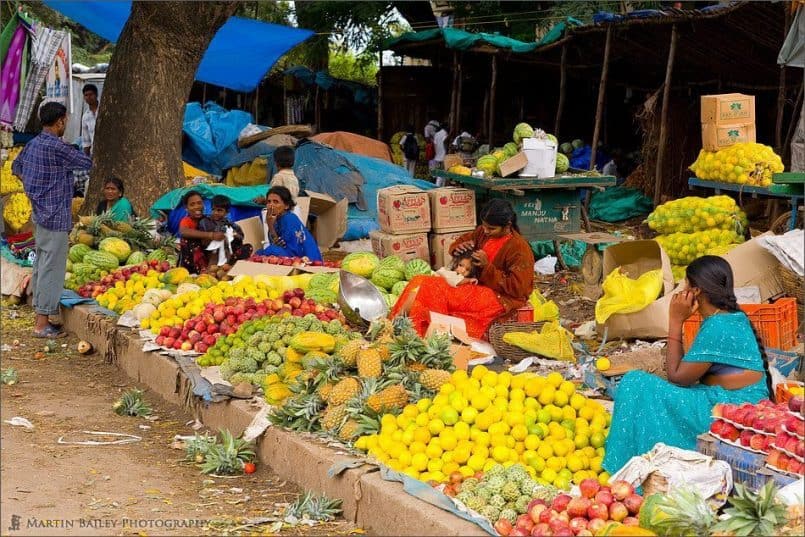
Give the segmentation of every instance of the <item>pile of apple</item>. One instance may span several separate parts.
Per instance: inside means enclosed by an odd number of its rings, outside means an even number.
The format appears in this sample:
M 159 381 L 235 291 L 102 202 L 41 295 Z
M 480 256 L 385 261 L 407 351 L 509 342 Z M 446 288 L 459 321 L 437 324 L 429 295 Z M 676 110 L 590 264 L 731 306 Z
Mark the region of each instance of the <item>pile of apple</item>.
M 286 291 L 281 298 L 257 302 L 252 298 L 227 298 L 223 304 L 208 304 L 202 313 L 186 321 L 182 326 L 162 327 L 155 341 L 156 344 L 169 349 L 197 352 L 203 354 L 214 344 L 220 336 L 234 334 L 242 324 L 249 320 L 265 316 L 287 314 L 299 317 L 312 313 L 321 321 L 326 322 L 335 319 L 345 324 L 345 319 L 340 311 L 320 305 L 311 299 L 306 299 L 304 290 L 298 288 L 291 291 Z
M 289 257 L 269 255 L 270 256 L 254 255 L 248 259 L 252 262 L 296 267 L 313 266 L 321 266 L 333 268 L 340 268 L 340 262 L 334 261 L 312 261 L 306 257 Z
M 534 537 L 549 536 L 557 537 L 588 536 L 598 535 L 608 524 L 615 522 L 628 526 L 639 526 L 638 515 L 643 502 L 642 496 L 636 494 L 632 485 L 624 481 L 614 481 L 610 487 L 603 486 L 595 479 L 585 479 L 579 485 L 581 496 L 575 497 L 565 494 L 558 495 L 550 505 L 540 499 L 533 500 L 529 505 L 527 514 L 520 515 L 513 526 L 507 519 L 500 519 L 495 525 L 495 529 L 500 535 L 517 537 L 530 535 Z
M 80 296 L 86 298 L 94 298 L 104 293 L 110 288 L 114 287 L 115 283 L 119 281 L 125 283 L 134 274 L 147 275 L 150 270 L 162 273 L 166 272 L 173 268 L 168 261 L 151 260 L 135 265 L 128 266 L 117 269 L 102 278 L 98 281 L 88 282 L 78 288 L 76 292 Z

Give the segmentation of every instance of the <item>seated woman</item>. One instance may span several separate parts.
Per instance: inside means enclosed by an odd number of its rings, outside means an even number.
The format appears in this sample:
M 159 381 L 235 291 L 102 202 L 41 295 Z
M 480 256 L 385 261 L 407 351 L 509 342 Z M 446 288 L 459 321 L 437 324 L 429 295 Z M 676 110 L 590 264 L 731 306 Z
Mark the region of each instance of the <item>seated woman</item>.
M 271 255 L 287 257 L 306 257 L 313 261 L 322 261 L 321 253 L 315 239 L 296 214 L 292 212 L 295 205 L 290 190 L 283 186 L 274 186 L 269 189 L 266 198 L 267 215 L 266 219 L 270 244 L 264 248 L 254 253 L 258 255 Z
M 222 231 L 203 231 L 199 229 L 199 224 L 204 216 L 204 204 L 203 197 L 197 191 L 191 190 L 183 196 L 182 203 L 188 213 L 179 223 L 180 249 L 179 266 L 186 268 L 190 273 L 201 274 L 208 266 L 208 259 L 206 248 L 212 240 L 224 240 L 226 236 Z
M 135 215 L 131 204 L 128 199 L 124 196 L 124 186 L 122 181 L 118 178 L 113 176 L 107 179 L 104 184 L 103 193 L 104 199 L 100 201 L 96 208 L 96 215 L 109 211 L 111 218 L 115 221 L 126 221 Z
M 633 457 L 650 451 L 658 442 L 688 450 L 695 450 L 696 436 L 709 430 L 712 407 L 718 403 L 754 403 L 771 396 L 771 386 L 765 354 L 746 315 L 739 309 L 733 289 L 733 273 L 726 260 L 714 256 L 703 256 L 692 262 L 686 269 L 687 289 L 674 295 L 669 310 L 669 334 L 666 363 L 668 381 L 641 371 L 633 371 L 626 374 L 618 387 L 603 466 L 610 473 L 616 472 Z M 697 309 L 703 319 L 700 329 L 688 352 L 683 355 L 682 342 L 682 323 Z
M 449 254 L 455 257 L 471 251 L 473 263 L 478 269 L 477 286 L 468 278 L 455 288 L 440 276 L 417 276 L 410 282 L 392 310 L 391 316 L 407 313 L 419 334 L 424 335 L 429 324 L 431 311 L 461 318 L 465 321 L 468 335 L 474 338 L 483 338 L 489 327 L 495 319 L 505 316 L 524 305 L 533 289 L 534 275 L 534 257 L 530 246 L 520 233 L 512 205 L 506 200 L 496 198 L 489 201 L 480 212 L 481 225 L 477 229 L 458 238 L 449 248 Z

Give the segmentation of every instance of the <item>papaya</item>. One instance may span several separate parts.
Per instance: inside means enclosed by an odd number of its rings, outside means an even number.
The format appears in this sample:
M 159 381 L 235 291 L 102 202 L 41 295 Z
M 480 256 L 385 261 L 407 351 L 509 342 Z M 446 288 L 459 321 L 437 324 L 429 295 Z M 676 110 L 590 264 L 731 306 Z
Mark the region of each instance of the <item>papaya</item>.
M 657 534 L 647 529 L 637 526 L 629 526 L 616 522 L 610 522 L 601 531 L 596 534 L 596 536 L 609 537 L 609 536 L 618 537 L 626 537 L 630 536 L 647 537 L 656 536 Z

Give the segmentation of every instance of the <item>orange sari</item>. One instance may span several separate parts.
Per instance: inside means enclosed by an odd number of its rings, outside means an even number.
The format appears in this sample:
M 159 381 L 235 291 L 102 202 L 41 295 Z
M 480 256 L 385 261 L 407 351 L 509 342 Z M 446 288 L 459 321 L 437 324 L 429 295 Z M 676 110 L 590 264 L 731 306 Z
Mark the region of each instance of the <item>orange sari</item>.
M 494 291 L 487 286 L 467 284 L 455 287 L 450 286 L 445 279 L 439 276 L 417 276 L 410 282 L 392 310 L 391 317 L 395 317 L 409 300 L 412 293 L 416 294 L 408 314 L 418 334 L 424 337 L 430 322 L 430 312 L 436 312 L 464 319 L 468 335 L 473 338 L 482 339 L 493 321 L 506 311 Z M 491 263 L 512 235 L 486 240 L 482 248 Z

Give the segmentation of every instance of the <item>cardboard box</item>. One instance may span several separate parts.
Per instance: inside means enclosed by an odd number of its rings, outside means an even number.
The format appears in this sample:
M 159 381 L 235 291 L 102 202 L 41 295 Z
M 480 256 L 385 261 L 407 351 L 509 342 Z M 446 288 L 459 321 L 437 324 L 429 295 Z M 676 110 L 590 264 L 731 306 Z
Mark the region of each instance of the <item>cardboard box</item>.
M 702 96 L 700 101 L 701 105 L 701 124 L 725 125 L 746 124 L 755 122 L 755 97 L 751 95 L 747 95 L 738 93 L 732 93 L 728 94 L 708 95 Z
M 443 232 L 460 229 L 474 228 L 476 224 L 476 199 L 475 192 L 466 188 L 444 187 L 428 191 L 430 199 L 431 217 L 432 228 L 434 232 Z
M 602 265 L 604 278 L 616 268 L 621 267 L 625 274 L 634 279 L 651 270 L 662 269 L 663 279 L 663 291 L 659 298 L 641 311 L 628 314 L 614 314 L 607 320 L 608 338 L 667 338 L 669 317 L 668 311 L 672 294 L 674 290 L 674 281 L 669 258 L 656 241 L 652 240 L 626 242 L 610 246 L 603 251 Z M 599 326 L 598 331 L 603 332 L 603 326 Z
M 499 170 L 502 177 L 506 177 L 515 173 L 516 172 L 521 170 L 527 166 L 528 160 L 525 153 L 521 151 L 499 164 Z
M 436 269 L 447 266 L 449 267 L 452 261 L 452 257 L 448 251 L 449 246 L 462 235 L 474 229 L 473 227 L 462 230 L 456 230 L 451 232 L 434 234 L 429 234 L 430 257 L 429 261 L 432 267 Z
M 285 276 L 309 273 L 313 274 L 324 272 L 339 272 L 338 268 L 318 266 L 304 266 L 298 267 L 240 260 L 236 262 L 228 274 L 233 277 L 241 275 L 257 276 L 255 275 Z
M 390 234 L 398 234 L 402 235 L 429 231 L 431 227 L 430 201 L 427 192 L 412 186 L 393 186 L 378 190 L 377 196 L 378 218 L 381 230 Z
M 752 142 L 756 142 L 756 131 L 754 123 L 745 123 L 728 126 L 724 126 L 712 124 L 702 124 L 702 147 L 707 151 L 717 151 L 726 147 L 739 143 Z
M 344 199 L 337 202 L 331 197 L 325 194 L 307 191 L 308 196 L 298 197 L 296 206 L 293 211 L 308 227 L 315 239 L 321 251 L 329 249 L 346 233 L 348 201 Z M 265 208 L 262 212 L 262 218 L 257 216 L 237 221 L 244 233 L 244 242 L 253 246 L 255 251 L 261 249 L 268 241 L 268 233 L 265 221 L 266 212 Z M 310 222 L 308 217 L 312 214 L 316 215 L 315 221 Z
M 378 231 L 373 231 L 369 233 L 373 251 L 380 258 L 395 255 L 406 261 L 413 259 L 421 259 L 429 262 L 429 255 L 427 234 L 423 233 L 418 233 L 406 235 L 394 235 Z
M 784 288 L 779 276 L 781 264 L 774 255 L 760 245 L 758 238 L 771 233 L 767 233 L 736 246 L 727 253 L 722 256 L 732 267 L 735 288 L 752 287 L 757 287 L 759 291 L 759 302 L 764 302 L 784 294 Z

